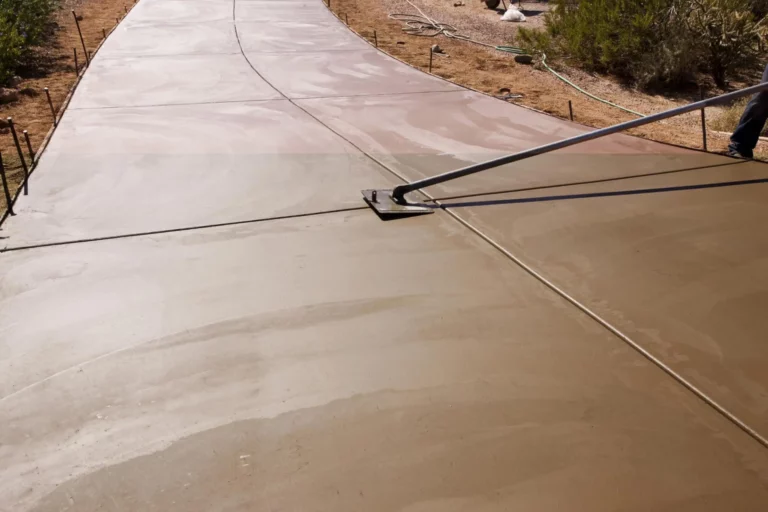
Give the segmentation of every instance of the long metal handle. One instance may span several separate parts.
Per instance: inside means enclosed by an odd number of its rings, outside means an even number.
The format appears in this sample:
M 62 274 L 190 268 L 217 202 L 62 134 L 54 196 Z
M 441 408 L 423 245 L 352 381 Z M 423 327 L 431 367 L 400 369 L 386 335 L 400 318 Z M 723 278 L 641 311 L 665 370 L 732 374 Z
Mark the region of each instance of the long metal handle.
M 613 134 L 704 108 L 710 106 L 764 91 L 768 91 L 768 81 L 757 85 L 662 112 L 597 130 L 506 156 L 473 165 L 395 187 L 392 192 L 392 198 L 396 203 L 405 204 L 405 194 L 430 186 L 442 183 L 514 162 Z

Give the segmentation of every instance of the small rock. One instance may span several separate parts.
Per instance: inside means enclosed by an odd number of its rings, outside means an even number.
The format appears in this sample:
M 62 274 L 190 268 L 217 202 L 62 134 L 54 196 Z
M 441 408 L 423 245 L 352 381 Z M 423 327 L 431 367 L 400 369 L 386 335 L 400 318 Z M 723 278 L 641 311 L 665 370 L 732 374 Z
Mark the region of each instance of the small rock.
M 530 55 L 516 55 L 514 58 L 515 62 L 523 64 L 532 64 L 534 58 Z
M 5 104 L 12 103 L 18 101 L 19 97 L 18 91 L 14 89 L 0 88 L 0 104 Z
M 37 97 L 40 93 L 35 89 L 31 87 L 25 87 L 25 88 L 20 89 L 19 94 L 29 97 Z
M 22 81 L 22 78 L 18 76 L 13 76 L 8 82 L 10 87 L 14 88 L 18 86 Z
M 439 54 L 443 54 L 444 52 L 444 50 L 438 45 L 436 44 L 431 47 L 433 53 Z
M 82 15 L 76 15 L 77 22 L 78 21 L 83 21 L 83 19 L 84 19 Z
M 0 118 L 0 130 L 4 130 L 9 128 L 10 126 L 7 120 Z
M 456 7 L 464 6 L 465 5 L 463 1 L 457 1 L 459 2 L 454 2 L 453 6 Z

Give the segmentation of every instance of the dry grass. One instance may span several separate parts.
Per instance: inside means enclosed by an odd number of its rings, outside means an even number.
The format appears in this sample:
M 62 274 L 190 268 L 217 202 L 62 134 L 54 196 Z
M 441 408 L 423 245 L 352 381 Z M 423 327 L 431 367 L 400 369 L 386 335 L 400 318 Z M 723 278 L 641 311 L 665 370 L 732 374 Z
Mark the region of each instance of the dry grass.
M 134 0 L 62 0 L 60 10 L 56 17 L 55 35 L 49 47 L 41 49 L 38 68 L 27 71 L 16 88 L 20 90 L 26 89 L 30 91 L 28 95 L 20 95 L 19 101 L 0 106 L 0 120 L 12 116 L 20 136 L 23 129 L 28 131 L 34 151 L 37 152 L 52 126 L 52 116 L 44 91 L 45 86 L 49 89 L 55 109 L 59 109 L 75 83 L 77 78 L 74 67 L 73 48 L 77 48 L 80 67 L 84 62 L 83 51 L 71 11 L 75 10 L 82 19 L 80 23 L 87 49 L 92 53 L 104 39 L 104 31 L 108 34 L 116 24 L 134 4 Z M 23 170 L 9 128 L 0 128 L 0 150 L 5 164 L 7 177 L 14 194 L 23 179 Z M 0 191 L 0 216 L 6 210 L 4 194 Z M 25 159 L 30 160 L 24 147 Z
M 721 108 L 718 116 L 712 119 L 712 120 L 708 125 L 713 129 L 718 131 L 730 133 L 736 128 L 740 119 L 749 100 L 747 98 L 742 100 L 738 101 L 729 106 Z M 768 125 L 763 128 L 762 135 L 767 137 L 768 133 Z
M 372 42 L 375 28 L 380 49 L 398 59 L 426 71 L 429 63 L 429 48 L 437 42 L 446 52 L 449 57 L 434 58 L 433 74 L 463 86 L 496 96 L 502 88 L 509 88 L 513 94 L 524 95 L 517 103 L 563 118 L 568 118 L 568 102 L 572 101 L 576 122 L 593 127 L 603 127 L 636 118 L 635 116 L 590 99 L 565 84 L 545 70 L 516 63 L 510 55 L 470 43 L 440 37 L 432 38 L 405 35 L 402 23 L 388 18 L 388 13 L 417 13 L 405 0 L 333 0 L 332 9 L 343 20 L 348 18 L 350 28 Z M 411 0 L 431 18 L 456 26 L 459 31 L 488 44 L 498 45 L 509 44 L 519 24 L 499 22 L 499 14 L 486 8 L 480 0 L 464 0 L 465 6 L 453 7 L 455 0 Z M 646 114 L 657 112 L 688 103 L 698 97 L 698 91 L 672 98 L 639 92 L 607 77 L 590 74 L 566 67 L 561 72 L 585 89 L 612 102 Z M 703 148 L 699 113 L 693 113 L 631 131 L 635 135 L 654 140 L 697 149 Z M 528 21 L 524 26 L 541 25 L 544 9 L 537 6 L 544 3 L 522 2 Z M 725 152 L 728 142 L 728 134 L 708 132 L 709 151 Z M 718 119 L 721 108 L 708 109 L 708 119 Z M 768 144 L 762 142 L 756 153 L 757 157 L 767 154 Z M 711 90 L 708 94 L 716 94 L 721 91 Z

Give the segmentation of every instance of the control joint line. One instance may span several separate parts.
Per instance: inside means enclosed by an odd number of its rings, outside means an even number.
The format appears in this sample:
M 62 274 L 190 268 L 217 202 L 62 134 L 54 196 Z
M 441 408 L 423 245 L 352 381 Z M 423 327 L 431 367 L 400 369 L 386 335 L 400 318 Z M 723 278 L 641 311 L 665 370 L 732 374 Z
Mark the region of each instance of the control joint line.
M 13 247 L 7 247 L 0 249 L 0 253 L 12 252 L 33 249 L 70 245 L 94 242 L 115 240 L 165 234 L 232 226 L 251 224 L 310 217 L 338 213 L 366 210 L 366 206 L 335 209 L 304 213 L 227 222 L 167 229 L 123 234 L 53 242 Z

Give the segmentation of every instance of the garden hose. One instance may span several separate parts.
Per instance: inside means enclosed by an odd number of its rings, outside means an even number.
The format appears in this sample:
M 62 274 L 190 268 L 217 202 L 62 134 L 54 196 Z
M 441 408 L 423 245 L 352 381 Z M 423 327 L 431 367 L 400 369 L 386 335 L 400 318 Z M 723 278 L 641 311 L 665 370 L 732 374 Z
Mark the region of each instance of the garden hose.
M 417 14 L 392 13 L 388 15 L 391 19 L 403 22 L 406 26 L 402 29 L 406 34 L 424 37 L 435 37 L 442 34 L 448 38 L 460 40 L 479 45 L 499 51 L 519 55 L 524 55 L 528 54 L 521 48 L 512 46 L 493 45 L 478 41 L 459 33 L 457 28 L 451 25 L 434 20 L 428 16 L 410 0 L 405 1 L 420 13 Z M 541 53 L 541 62 L 543 67 L 561 81 L 590 98 L 607 105 L 621 110 L 639 117 L 646 117 L 645 115 L 603 99 L 588 92 L 561 75 L 548 66 L 546 62 L 546 55 Z
M 553 70 L 546 63 L 546 55 L 542 53 L 542 58 L 541 62 L 545 69 L 547 70 L 559 79 L 583 94 L 595 100 L 616 108 L 639 117 L 646 117 L 646 115 L 626 108 L 596 96 L 586 91 Z

